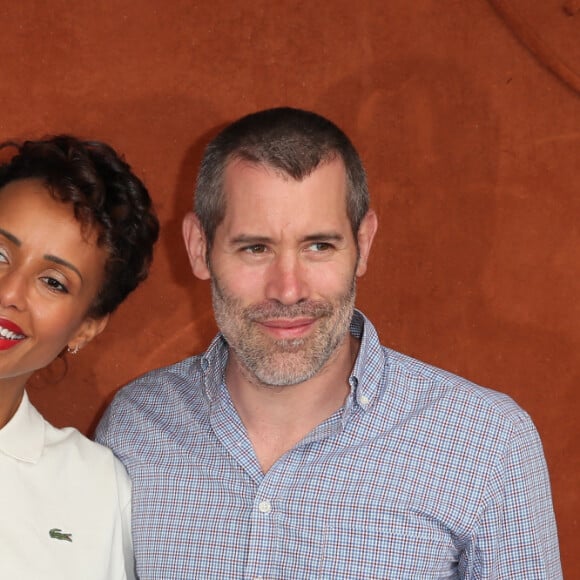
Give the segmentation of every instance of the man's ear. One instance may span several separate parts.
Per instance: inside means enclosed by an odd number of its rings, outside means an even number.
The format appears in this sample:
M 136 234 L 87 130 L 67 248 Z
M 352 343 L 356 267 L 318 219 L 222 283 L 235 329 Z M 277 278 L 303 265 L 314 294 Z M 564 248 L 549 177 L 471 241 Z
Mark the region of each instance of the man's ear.
M 193 212 L 188 212 L 183 219 L 182 231 L 185 244 L 193 274 L 199 279 L 206 280 L 210 278 L 210 273 L 207 260 L 207 245 L 205 235 L 197 217 Z
M 357 237 L 359 253 L 359 258 L 356 271 L 356 276 L 363 276 L 367 269 L 368 259 L 372 245 L 378 226 L 378 219 L 374 210 L 370 209 L 365 215 L 362 220 L 358 230 Z
M 68 345 L 69 349 L 74 352 L 78 352 L 105 329 L 109 320 L 109 316 L 108 314 L 100 318 L 85 318 L 76 334 L 69 340 Z

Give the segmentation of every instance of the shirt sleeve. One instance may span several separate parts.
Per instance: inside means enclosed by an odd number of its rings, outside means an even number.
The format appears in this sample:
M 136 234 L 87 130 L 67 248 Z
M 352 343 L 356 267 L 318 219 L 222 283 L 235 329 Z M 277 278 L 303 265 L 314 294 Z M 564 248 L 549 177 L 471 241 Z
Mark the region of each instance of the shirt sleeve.
M 488 489 L 475 530 L 459 564 L 462 579 L 471 580 L 492 578 L 496 579 L 557 580 L 562 579 L 557 533 L 550 488 L 549 478 L 540 438 L 530 418 L 523 411 L 518 418 L 511 438 L 488 482 Z
M 111 444 L 110 436 L 110 424 L 112 420 L 112 408 L 116 401 L 114 398 L 113 401 L 107 408 L 103 416 L 99 422 L 95 431 L 94 438 L 96 442 L 108 447 L 112 449 L 116 455 L 116 451 Z

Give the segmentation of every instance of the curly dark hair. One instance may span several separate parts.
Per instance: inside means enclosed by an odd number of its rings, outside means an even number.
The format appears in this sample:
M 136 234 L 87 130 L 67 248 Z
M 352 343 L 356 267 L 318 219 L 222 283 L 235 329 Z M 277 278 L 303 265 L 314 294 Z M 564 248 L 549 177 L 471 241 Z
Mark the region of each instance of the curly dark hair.
M 29 140 L 21 143 L 5 142 L 0 144 L 0 151 L 9 147 L 16 149 L 16 153 L 6 162 L 0 163 L 0 189 L 11 182 L 22 179 L 39 179 L 54 199 L 73 205 L 74 215 L 84 229 L 96 228 L 98 245 L 108 251 L 103 284 L 87 315 L 93 318 L 100 318 L 114 311 L 125 298 L 147 277 L 153 254 L 153 247 L 159 235 L 159 223 L 153 209 L 150 196 L 142 181 L 132 172 L 131 168 L 111 146 L 99 141 L 85 141 L 69 135 L 60 135 L 37 140 Z

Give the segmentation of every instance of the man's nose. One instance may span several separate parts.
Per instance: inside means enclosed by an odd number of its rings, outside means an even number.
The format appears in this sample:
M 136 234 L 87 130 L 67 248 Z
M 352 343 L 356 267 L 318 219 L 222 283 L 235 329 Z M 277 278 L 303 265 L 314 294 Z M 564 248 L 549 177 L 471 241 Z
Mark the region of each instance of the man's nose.
M 296 255 L 289 253 L 282 255 L 276 256 L 275 260 L 269 266 L 266 288 L 266 298 L 286 305 L 295 304 L 307 298 L 308 296 L 308 285 L 306 279 L 306 274 L 305 267 Z

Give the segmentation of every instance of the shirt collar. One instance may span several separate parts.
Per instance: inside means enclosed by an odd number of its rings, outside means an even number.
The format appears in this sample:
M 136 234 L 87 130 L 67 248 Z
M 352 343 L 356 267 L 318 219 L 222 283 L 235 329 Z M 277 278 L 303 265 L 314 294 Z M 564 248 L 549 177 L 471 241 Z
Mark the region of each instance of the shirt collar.
M 350 326 L 350 331 L 352 335 L 360 340 L 359 351 L 349 381 L 355 401 L 362 409 L 367 410 L 380 395 L 383 387 L 381 378 L 384 374 L 384 369 L 387 363 L 387 359 L 375 328 L 362 312 L 355 310 Z
M 377 332 L 374 327 L 361 311 L 355 309 L 349 328 L 351 334 L 360 341 L 360 348 L 349 381 L 355 402 L 363 409 L 368 409 L 379 394 L 381 383 L 380 379 L 386 362 Z M 221 398 L 225 368 L 228 356 L 228 344 L 221 333 L 216 336 L 203 356 L 201 362 L 205 377 L 205 394 L 209 402 Z
M 225 369 L 228 357 L 228 345 L 224 336 L 219 332 L 213 340 L 201 359 L 201 364 L 205 377 L 204 393 L 208 401 L 211 402 L 219 399 L 221 395 L 221 388 L 224 381 L 224 377 Z
M 16 412 L 10 420 L 0 431 L 0 452 L 17 460 L 30 463 L 35 463 L 39 460 L 44 446 L 45 428 L 45 421 L 35 408 L 31 404 L 25 391 L 21 402 Z

